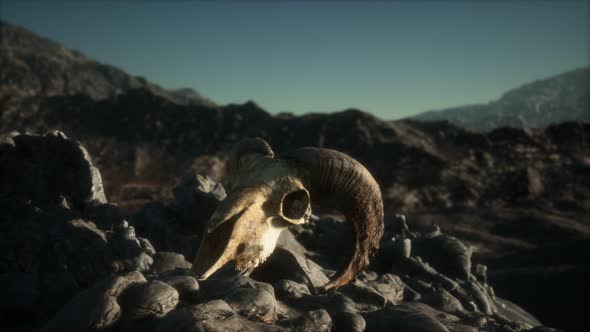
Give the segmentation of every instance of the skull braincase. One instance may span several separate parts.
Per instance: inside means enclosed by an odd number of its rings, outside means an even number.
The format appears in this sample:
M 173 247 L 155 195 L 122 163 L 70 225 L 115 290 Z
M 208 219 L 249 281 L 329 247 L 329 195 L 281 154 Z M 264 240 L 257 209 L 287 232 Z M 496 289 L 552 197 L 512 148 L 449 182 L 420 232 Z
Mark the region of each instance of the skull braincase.
M 206 278 L 228 262 L 234 261 L 238 270 L 242 271 L 253 268 L 265 260 L 273 251 L 281 231 L 290 225 L 307 222 L 311 213 L 310 198 L 309 193 L 291 167 L 284 161 L 260 154 L 249 154 L 242 157 L 229 172 L 230 174 L 227 198 L 220 205 L 211 217 L 201 243 L 193 268 L 201 278 Z

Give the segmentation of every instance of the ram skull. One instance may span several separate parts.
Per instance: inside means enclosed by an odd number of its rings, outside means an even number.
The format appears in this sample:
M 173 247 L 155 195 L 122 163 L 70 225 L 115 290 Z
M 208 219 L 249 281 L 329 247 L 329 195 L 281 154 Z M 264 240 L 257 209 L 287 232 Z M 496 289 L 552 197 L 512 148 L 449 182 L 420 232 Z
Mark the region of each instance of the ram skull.
M 268 144 L 263 139 L 245 139 L 232 148 L 228 165 L 229 178 L 228 195 L 209 219 L 193 268 L 199 278 L 205 279 L 227 263 L 233 262 L 238 271 L 250 271 L 264 261 L 273 251 L 280 233 L 289 226 L 307 222 L 311 214 L 311 202 L 319 204 L 335 204 L 353 225 L 355 236 L 354 253 L 344 268 L 334 275 L 320 291 L 333 290 L 351 281 L 369 265 L 370 260 L 377 250 L 383 231 L 383 204 L 379 186 L 366 168 L 349 156 L 335 150 L 315 148 L 301 148 L 277 158 Z

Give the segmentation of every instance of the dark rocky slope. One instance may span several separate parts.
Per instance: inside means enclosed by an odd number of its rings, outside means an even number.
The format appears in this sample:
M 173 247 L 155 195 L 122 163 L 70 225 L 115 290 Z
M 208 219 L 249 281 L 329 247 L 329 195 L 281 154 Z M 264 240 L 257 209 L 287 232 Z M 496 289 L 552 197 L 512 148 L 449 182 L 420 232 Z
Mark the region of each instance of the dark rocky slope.
M 386 221 L 386 235 L 371 268 L 354 282 L 331 294 L 316 294 L 315 289 L 327 281 L 338 259 L 350 247 L 344 236 L 347 229 L 342 222 L 328 216 L 284 233 L 276 250 L 250 277 L 234 277 L 221 273 L 206 281 L 196 281 L 185 258 L 194 256 L 192 248 L 171 248 L 179 242 L 159 242 L 156 238 L 167 232 L 170 237 L 185 238 L 189 233 L 195 246 L 199 236 L 198 224 L 203 224 L 223 194 L 222 188 L 209 180 L 189 175 L 177 189 L 174 203 L 147 206 L 128 222 L 117 206 L 106 201 L 100 176 L 85 149 L 58 131 L 43 136 L 11 134 L 3 137 L 0 146 L 1 175 L 0 202 L 3 212 L 0 218 L 0 234 L 3 254 L 0 258 L 0 324 L 3 328 L 22 331 L 106 330 L 111 331 L 141 330 L 146 331 L 390 331 L 541 331 L 557 331 L 540 325 L 539 321 L 517 306 L 496 296 L 487 279 L 487 266 L 471 263 L 472 248 L 434 227 L 419 231 L 408 227 L 403 216 L 388 217 Z M 322 237 L 341 237 L 332 247 L 322 246 Z M 193 211 L 189 224 L 185 221 L 187 209 Z
M 0 21 L 0 83 L 0 98 L 17 95 L 22 96 L 35 96 L 42 95 L 47 96 L 83 94 L 97 100 L 113 98 L 120 94 L 135 88 L 142 88 L 173 102 L 180 104 L 209 105 L 214 104 L 191 89 L 168 90 L 148 81 L 141 77 L 132 76 L 115 67 L 99 63 L 75 50 L 68 49 L 57 43 L 37 35 L 23 28 Z

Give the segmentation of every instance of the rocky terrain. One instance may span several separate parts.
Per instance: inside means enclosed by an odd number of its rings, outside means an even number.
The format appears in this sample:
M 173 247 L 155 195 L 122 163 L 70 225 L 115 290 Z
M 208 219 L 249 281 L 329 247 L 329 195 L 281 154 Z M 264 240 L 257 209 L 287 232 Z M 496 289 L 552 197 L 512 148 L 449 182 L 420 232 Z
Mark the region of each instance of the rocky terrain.
M 3 136 L 0 145 L 0 198 L 3 212 L 0 216 L 0 242 L 3 254 L 0 258 L 0 327 L 21 331 L 107 330 L 112 331 L 140 330 L 147 331 L 414 331 L 557 331 L 543 326 L 538 320 L 516 305 L 495 295 L 493 287 L 487 281 L 487 266 L 472 263 L 473 248 L 431 226 L 420 230 L 408 227 L 405 217 L 400 215 L 387 218 L 385 235 L 379 252 L 370 269 L 354 282 L 331 294 L 317 294 L 316 289 L 325 283 L 351 246 L 344 222 L 333 216 L 316 217 L 314 222 L 283 232 L 278 247 L 268 260 L 249 276 L 233 276 L 230 271 L 221 272 L 207 280 L 197 281 L 190 270 L 201 227 L 224 194 L 223 187 L 206 178 L 188 174 L 175 191 L 175 200 L 171 204 L 155 203 L 146 206 L 128 220 L 117 206 L 107 201 L 99 172 L 85 148 L 57 130 L 42 136 L 14 133 Z M 341 239 L 326 246 L 326 240 L 335 237 Z
M 475 130 L 492 130 L 499 127 L 532 128 L 544 127 L 569 121 L 590 121 L 590 67 L 585 67 L 523 85 L 505 93 L 497 100 L 484 104 L 478 104 L 424 112 L 410 118 L 421 121 L 447 121 L 463 127 Z
M 36 314 L 35 327 L 46 323 L 69 298 L 115 272 L 121 275 L 138 269 L 146 280 L 163 280 L 149 269 L 159 256 L 192 259 L 204 220 L 222 197 L 227 149 L 242 137 L 263 137 L 280 153 L 299 146 L 327 147 L 346 152 L 366 165 L 380 183 L 385 202 L 387 223 L 395 223 L 399 214 L 405 214 L 411 235 L 389 235 L 383 241 L 410 239 L 414 254 L 446 277 L 455 278 L 444 268 L 427 259 L 416 245 L 438 225 L 445 236 L 455 237 L 475 252 L 472 265 L 488 265 L 487 279 L 497 295 L 519 304 L 546 325 L 570 331 L 587 331 L 584 319 L 589 269 L 587 253 L 590 248 L 590 125 L 586 122 L 569 122 L 536 129 L 499 128 L 488 132 L 472 132 L 446 122 L 385 121 L 355 109 L 332 114 L 271 115 L 253 102 L 237 105 L 218 106 L 207 102 L 180 102 L 150 84 L 125 84 L 134 77 L 112 80 L 92 74 L 91 85 L 78 81 L 87 68 L 104 68 L 84 56 L 89 67 L 71 67 L 71 51 L 17 27 L 1 24 L 2 42 L 0 81 L 0 132 L 42 133 L 60 130 L 84 145 L 101 175 L 104 190 L 86 185 L 99 173 L 84 162 L 92 175 L 82 182 L 76 173 L 63 172 L 63 167 L 82 167 L 62 155 L 87 155 L 80 148 L 52 147 L 50 140 L 66 140 L 57 133 L 44 138 L 24 135 L 6 138 L 5 150 L 23 140 L 19 159 L 3 152 L 3 158 L 0 202 L 6 212 L 3 217 L 2 242 L 9 252 L 0 267 L 5 280 L 22 279 L 25 286 L 11 284 L 4 299 L 24 298 L 24 312 L 20 304 L 3 304 L 3 308 L 14 306 L 16 311 L 2 311 L 2 319 L 21 317 L 20 326 Z M 317 206 L 323 220 L 305 229 L 293 229 L 294 238 L 308 249 L 296 252 L 320 265 L 325 276 L 337 261 L 339 246 L 326 247 L 326 243 L 339 243 L 348 226 Z M 362 282 L 370 283 L 388 273 L 411 285 L 403 272 L 393 271 L 389 260 L 378 259 L 386 266 L 375 266 Z M 141 278 L 135 273 L 103 284 L 118 298 L 116 287 Z M 44 269 L 42 253 L 59 257 L 60 261 Z M 276 286 L 274 281 L 253 273 L 254 280 Z M 444 288 L 462 303 L 465 310 L 469 305 L 465 298 Z M 75 268 L 65 279 L 53 282 L 63 276 L 63 266 Z M 305 285 L 312 295 L 314 289 L 302 279 L 285 278 Z M 64 242 L 59 249 L 50 246 L 54 238 Z M 459 315 L 460 324 L 476 327 Z M 194 174 L 206 175 L 215 182 L 198 178 Z M 84 257 L 98 257 L 86 264 Z M 32 289 L 27 297 L 18 292 Z M 418 294 L 421 287 L 409 285 Z M 367 325 L 372 320 L 361 314 Z M 308 311 L 320 308 L 310 304 Z M 332 320 L 335 313 L 327 309 Z

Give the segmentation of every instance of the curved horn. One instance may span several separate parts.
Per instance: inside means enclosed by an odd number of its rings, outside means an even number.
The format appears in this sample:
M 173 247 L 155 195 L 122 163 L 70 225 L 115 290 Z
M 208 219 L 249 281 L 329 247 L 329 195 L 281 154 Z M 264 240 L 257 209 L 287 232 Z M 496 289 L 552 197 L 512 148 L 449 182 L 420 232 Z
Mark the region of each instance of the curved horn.
M 347 220 L 352 221 L 355 235 L 355 241 L 353 254 L 345 268 L 334 275 L 329 283 L 325 285 L 321 291 L 328 291 L 339 287 L 349 282 L 369 266 L 370 260 L 377 250 L 383 233 L 383 202 L 379 186 L 368 170 L 356 160 L 349 156 L 338 151 L 327 149 L 306 147 L 298 149 L 286 155 L 284 159 L 292 161 L 302 176 L 302 181 L 309 187 L 312 201 L 321 201 L 325 199 L 337 203 L 337 208 L 346 215 Z
M 270 146 L 264 139 L 258 138 L 247 138 L 243 139 L 236 144 L 232 149 L 229 155 L 229 165 L 230 169 L 236 169 L 240 167 L 240 160 L 243 155 L 249 153 L 257 153 L 273 158 L 274 156 L 274 152 Z

